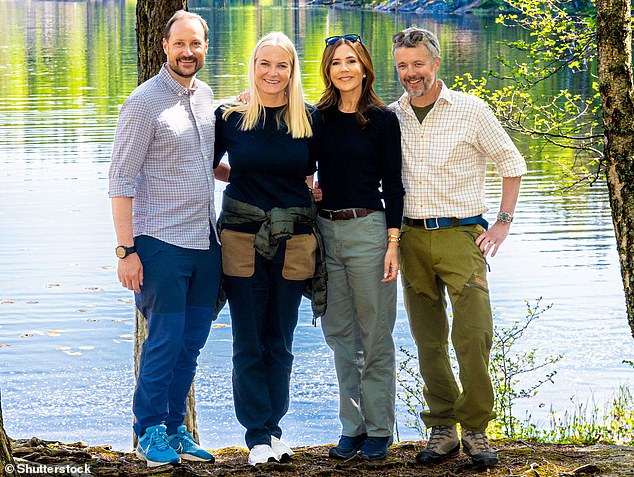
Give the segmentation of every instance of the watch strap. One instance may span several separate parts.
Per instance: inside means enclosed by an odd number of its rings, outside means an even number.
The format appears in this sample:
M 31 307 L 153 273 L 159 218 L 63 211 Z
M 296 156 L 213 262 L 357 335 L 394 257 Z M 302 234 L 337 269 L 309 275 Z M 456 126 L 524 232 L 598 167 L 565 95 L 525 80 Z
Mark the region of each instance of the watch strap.
M 128 247 L 120 245 L 116 247 L 115 252 L 116 256 L 121 259 L 125 258 L 131 254 L 136 253 L 137 251 L 135 246 Z

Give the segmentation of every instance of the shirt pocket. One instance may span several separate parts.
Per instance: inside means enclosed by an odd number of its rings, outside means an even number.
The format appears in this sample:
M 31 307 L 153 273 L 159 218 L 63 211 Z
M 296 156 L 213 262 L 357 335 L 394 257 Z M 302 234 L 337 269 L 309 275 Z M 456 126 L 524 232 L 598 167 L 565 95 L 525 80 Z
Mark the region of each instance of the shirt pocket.
M 255 235 L 247 233 L 235 231 L 227 229 L 223 229 L 220 236 L 221 241 L 222 265 L 223 273 L 228 276 L 245 278 L 253 276 L 255 269 L 255 250 L 254 245 Z
M 313 277 L 315 272 L 317 243 L 316 238 L 311 234 L 294 235 L 286 241 L 286 246 L 284 263 L 282 271 L 283 278 L 290 280 L 305 280 Z

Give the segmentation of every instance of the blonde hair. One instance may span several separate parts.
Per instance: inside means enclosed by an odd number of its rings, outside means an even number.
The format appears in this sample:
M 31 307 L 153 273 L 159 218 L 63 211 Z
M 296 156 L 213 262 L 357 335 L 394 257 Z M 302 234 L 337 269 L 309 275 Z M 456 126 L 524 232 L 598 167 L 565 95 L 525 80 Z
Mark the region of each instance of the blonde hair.
M 258 90 L 255 83 L 255 66 L 259 50 L 265 46 L 279 46 L 288 54 L 291 65 L 291 72 L 289 82 L 286 91 L 288 101 L 286 106 L 278 113 L 277 122 L 280 127 L 282 121 L 286 125 L 287 131 L 293 138 L 304 138 L 312 136 L 311 119 L 305 107 L 302 87 L 298 56 L 292 41 L 282 32 L 271 32 L 260 39 L 253 50 L 248 67 L 248 74 L 250 97 L 247 104 L 231 104 L 224 107 L 222 117 L 226 120 L 229 115 L 235 112 L 242 115 L 240 123 L 240 129 L 245 131 L 254 129 L 265 116 L 265 110 Z

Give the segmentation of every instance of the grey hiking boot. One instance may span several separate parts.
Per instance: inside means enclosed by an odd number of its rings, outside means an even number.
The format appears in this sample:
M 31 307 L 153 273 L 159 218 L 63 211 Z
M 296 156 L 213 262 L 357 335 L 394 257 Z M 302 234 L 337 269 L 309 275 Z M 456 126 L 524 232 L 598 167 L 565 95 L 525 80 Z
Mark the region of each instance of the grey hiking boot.
M 471 459 L 474 465 L 478 467 L 491 467 L 498 464 L 499 460 L 495 451 L 490 445 L 489 439 L 484 431 L 472 431 L 467 429 L 463 429 L 462 436 L 462 443 L 464 451 Z
M 421 464 L 431 464 L 438 463 L 449 457 L 454 456 L 459 452 L 460 446 L 460 441 L 458 437 L 456 426 L 449 426 L 439 425 L 432 427 L 431 434 L 425 449 L 417 453 L 416 457 L 416 461 Z

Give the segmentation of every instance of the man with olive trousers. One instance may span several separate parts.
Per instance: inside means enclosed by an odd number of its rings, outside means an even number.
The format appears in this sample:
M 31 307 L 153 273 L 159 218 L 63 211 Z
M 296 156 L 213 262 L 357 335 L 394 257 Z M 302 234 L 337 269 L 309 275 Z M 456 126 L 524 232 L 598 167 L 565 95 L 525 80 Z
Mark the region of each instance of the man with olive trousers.
M 424 395 L 428 408 L 420 414 L 431 433 L 426 448 L 416 455 L 417 462 L 425 464 L 435 463 L 456 454 L 460 447 L 456 423 L 462 427 L 462 447 L 477 466 L 486 467 L 497 464 L 498 458 L 486 435 L 487 423 L 494 418 L 494 396 L 488 369 L 493 330 L 488 286 L 486 257 L 490 252 L 493 257 L 508 234 L 519 191 L 521 176 L 526 173 L 525 161 L 488 106 L 478 98 L 449 89 L 436 77 L 441 62 L 439 41 L 431 31 L 412 27 L 394 35 L 392 50 L 400 81 L 406 91 L 393 106 L 399 120 L 402 134 L 402 172 L 405 191 L 404 216 L 401 232 L 400 258 L 405 305 L 412 333 L 418 349 L 420 371 L 425 383 Z M 487 210 L 484 200 L 486 165 L 490 158 L 502 178 L 502 196 L 497 220 L 490 229 L 481 215 Z M 453 375 L 449 353 L 449 323 L 446 308 L 446 292 L 450 299 L 453 311 L 451 338 L 459 365 L 460 390 Z
M 195 374 L 198 356 L 207 339 L 214 316 L 220 277 L 220 245 L 215 232 L 213 152 L 214 124 L 211 88 L 194 77 L 203 65 L 207 49 L 207 24 L 200 16 L 180 10 L 167 22 L 162 45 L 168 59 L 158 74 L 134 90 L 121 109 L 113 147 L 109 189 L 117 238 L 118 276 L 123 286 L 134 291 L 137 308 L 148 321 L 148 335 L 142 349 L 133 405 L 135 419 L 134 430 L 140 439 L 135 453 L 151 467 L 186 460 L 214 462 L 213 456 L 197 444 L 183 423 L 186 410 L 186 398 Z

